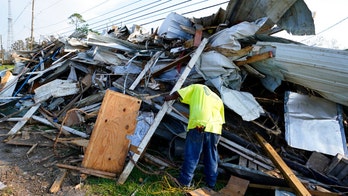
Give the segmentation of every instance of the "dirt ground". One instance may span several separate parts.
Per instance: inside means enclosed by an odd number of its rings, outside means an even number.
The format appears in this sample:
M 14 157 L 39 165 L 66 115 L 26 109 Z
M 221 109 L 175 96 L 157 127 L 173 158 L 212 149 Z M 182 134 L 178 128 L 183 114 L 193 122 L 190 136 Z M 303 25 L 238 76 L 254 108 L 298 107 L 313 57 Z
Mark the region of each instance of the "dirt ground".
M 6 135 L 14 125 L 14 123 L 2 122 L 0 124 L 0 196 L 14 195 L 15 196 L 46 195 L 62 195 L 67 196 L 72 195 L 76 196 L 81 195 L 85 195 L 85 191 L 80 187 L 80 175 L 78 172 L 68 171 L 60 191 L 55 194 L 50 193 L 50 189 L 54 181 L 60 175 L 61 169 L 54 164 L 59 163 L 68 164 L 81 162 L 78 150 L 69 147 L 61 145 L 53 149 L 54 140 L 46 138 L 49 136 L 55 136 L 58 134 L 53 132 L 47 135 L 48 130 L 43 131 L 35 125 L 26 126 L 20 130 L 22 132 L 16 135 L 12 138 Z M 36 144 L 39 144 L 34 148 L 31 147 Z M 4 143 L 8 141 L 12 144 Z

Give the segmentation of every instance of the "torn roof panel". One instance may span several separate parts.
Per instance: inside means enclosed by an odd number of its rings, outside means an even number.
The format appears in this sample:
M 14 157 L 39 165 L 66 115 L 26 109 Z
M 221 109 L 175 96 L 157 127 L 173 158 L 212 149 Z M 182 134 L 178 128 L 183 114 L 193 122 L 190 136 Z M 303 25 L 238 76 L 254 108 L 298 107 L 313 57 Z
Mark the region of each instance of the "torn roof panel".
M 311 89 L 317 92 L 325 98 L 332 101 L 343 105 L 348 106 L 348 51 L 329 49 L 292 44 L 285 44 L 272 42 L 258 42 L 255 46 L 259 46 L 261 49 L 257 52 L 264 52 L 261 48 L 268 50 L 273 47 L 275 50 L 275 56 L 276 57 L 250 64 L 254 67 L 254 68 L 270 77 L 280 77 L 274 73 L 282 74 L 283 80 L 291 82 Z
M 313 35 L 315 32 L 314 23 L 311 12 L 303 0 L 285 0 L 281 1 L 265 0 L 231 0 L 228 4 L 225 17 L 225 21 L 229 21 L 229 25 L 233 25 L 239 23 L 243 21 L 247 21 L 251 22 L 263 17 L 268 17 L 269 19 L 262 29 L 264 31 L 271 29 L 276 23 L 278 27 L 285 29 L 288 32 L 294 35 Z
M 303 95 L 292 92 L 286 92 L 285 99 L 285 130 L 286 128 L 285 137 L 289 145 L 296 148 L 319 152 L 334 156 L 338 153 L 347 155 L 346 140 L 342 120 L 342 111 L 340 107 L 337 107 L 335 103 L 326 100 L 318 97 Z

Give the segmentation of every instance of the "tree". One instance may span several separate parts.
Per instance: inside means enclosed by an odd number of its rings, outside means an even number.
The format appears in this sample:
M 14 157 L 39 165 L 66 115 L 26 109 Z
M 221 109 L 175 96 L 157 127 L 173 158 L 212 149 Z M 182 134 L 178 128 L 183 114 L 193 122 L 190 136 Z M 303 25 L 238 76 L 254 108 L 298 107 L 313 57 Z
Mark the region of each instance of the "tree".
M 16 50 L 24 50 L 25 48 L 25 42 L 24 44 L 23 40 L 18 40 L 11 45 L 11 49 Z
M 83 18 L 82 15 L 81 15 L 77 13 L 73 13 L 68 19 L 70 20 L 69 24 L 71 24 L 75 26 L 75 32 L 69 37 L 82 38 L 86 37 L 89 31 L 97 33 L 91 29 L 89 29 L 89 26 Z
M 70 20 L 69 24 L 71 24 L 75 26 L 75 30 L 79 30 L 77 29 L 79 28 L 81 23 L 85 23 L 86 22 L 83 18 L 81 14 L 77 13 L 75 13 L 71 15 L 68 19 Z

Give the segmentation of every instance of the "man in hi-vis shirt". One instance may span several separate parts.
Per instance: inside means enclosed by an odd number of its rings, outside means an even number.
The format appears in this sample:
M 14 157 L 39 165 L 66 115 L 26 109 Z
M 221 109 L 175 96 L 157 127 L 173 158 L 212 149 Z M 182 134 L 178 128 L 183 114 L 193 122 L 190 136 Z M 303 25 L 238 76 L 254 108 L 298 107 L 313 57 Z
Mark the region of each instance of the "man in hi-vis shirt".
M 190 186 L 197 165 L 200 159 L 201 152 L 203 154 L 204 172 L 206 180 L 206 185 L 211 188 L 214 188 L 216 183 L 218 172 L 218 163 L 219 157 L 217 147 L 222 130 L 222 126 L 225 122 L 224 113 L 224 105 L 220 97 L 206 86 L 201 84 L 192 84 L 177 91 L 170 95 L 164 97 L 165 102 L 166 101 L 180 98 L 179 99 L 181 102 L 189 105 L 189 120 L 187 128 L 187 133 L 185 145 L 184 160 L 178 180 L 182 186 Z

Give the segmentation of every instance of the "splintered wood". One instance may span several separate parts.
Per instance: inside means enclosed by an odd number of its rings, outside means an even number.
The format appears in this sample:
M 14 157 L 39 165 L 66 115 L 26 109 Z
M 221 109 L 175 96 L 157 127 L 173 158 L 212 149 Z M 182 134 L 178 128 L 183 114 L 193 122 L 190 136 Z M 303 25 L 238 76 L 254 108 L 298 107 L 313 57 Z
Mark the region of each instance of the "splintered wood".
M 109 90 L 107 90 L 100 109 L 89 143 L 86 150 L 82 165 L 83 167 L 88 168 L 115 173 L 119 173 L 122 171 L 128 151 L 129 151 L 130 141 L 127 137 L 127 135 L 132 135 L 136 127 L 136 120 L 140 106 L 141 100 L 133 97 Z

